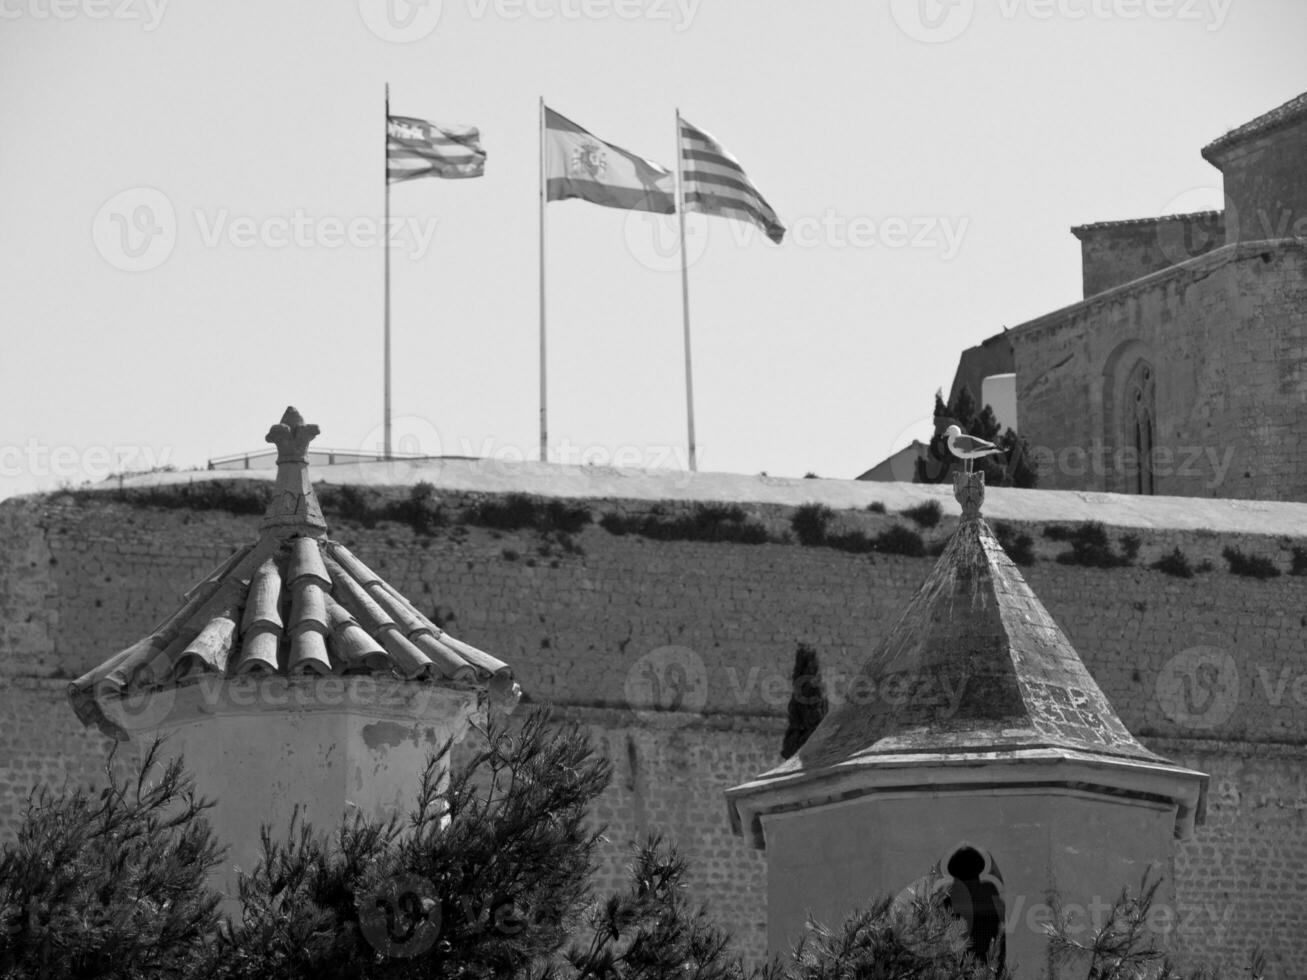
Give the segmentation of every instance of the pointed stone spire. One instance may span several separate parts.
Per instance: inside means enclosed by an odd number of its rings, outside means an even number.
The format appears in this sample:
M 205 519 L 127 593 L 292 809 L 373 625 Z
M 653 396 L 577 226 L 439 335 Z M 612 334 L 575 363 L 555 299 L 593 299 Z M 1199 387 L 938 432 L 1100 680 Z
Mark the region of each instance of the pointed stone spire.
M 292 406 L 287 408 L 280 422 L 271 427 L 264 440 L 277 447 L 277 475 L 271 500 L 260 527 L 262 532 L 288 533 L 294 531 L 314 535 L 326 535 L 327 525 L 308 474 L 308 445 L 320 432 L 317 425 L 305 423 L 299 412 Z
M 1140 744 L 1125 726 L 1068 639 L 1004 551 L 981 514 L 985 485 L 982 472 L 955 474 L 954 489 L 963 511 L 958 527 L 929 575 L 860 669 L 847 700 L 825 717 L 798 753 L 771 771 L 728 793 L 738 826 L 741 812 L 754 810 L 754 797 L 767 797 L 776 788 L 821 783 L 858 773 L 859 780 L 880 767 L 897 768 L 906 754 L 926 768 L 964 759 L 1014 762 L 1029 756 L 1084 760 L 1118 771 L 1165 773 L 1167 788 L 1180 803 L 1180 832 L 1187 835 L 1199 810 L 1204 777 L 1172 765 Z M 853 692 L 890 692 L 854 697 Z

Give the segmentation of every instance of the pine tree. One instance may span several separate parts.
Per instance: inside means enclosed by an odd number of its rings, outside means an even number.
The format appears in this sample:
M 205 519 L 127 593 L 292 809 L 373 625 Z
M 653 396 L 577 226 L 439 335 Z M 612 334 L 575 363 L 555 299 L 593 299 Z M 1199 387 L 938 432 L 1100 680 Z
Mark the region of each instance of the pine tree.
M 207 875 L 222 856 L 203 813 L 212 804 L 196 796 L 193 782 L 176 760 L 160 768 L 158 742 L 148 748 L 134 780 L 118 776 L 111 753 L 105 768 L 108 785 L 98 793 L 82 789 L 60 795 L 43 788 L 30 796 L 16 842 L 0 852 L 0 975 L 8 980 L 32 978 L 144 978 L 185 977 L 198 945 L 217 928 L 219 896 L 205 885 Z

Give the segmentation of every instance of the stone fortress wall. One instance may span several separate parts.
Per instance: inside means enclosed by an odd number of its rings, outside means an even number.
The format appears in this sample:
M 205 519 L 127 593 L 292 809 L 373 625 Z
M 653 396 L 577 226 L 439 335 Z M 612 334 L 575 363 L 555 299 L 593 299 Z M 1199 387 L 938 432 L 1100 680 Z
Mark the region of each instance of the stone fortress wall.
M 615 777 L 595 816 L 609 826 L 604 883 L 618 883 L 629 841 L 662 830 L 689 854 L 698 891 L 751 951 L 763 948 L 765 871 L 762 855 L 729 833 L 722 791 L 778 763 L 795 648 L 803 641 L 817 648 L 830 698 L 903 697 L 902 691 L 865 691 L 853 682 L 854 672 L 928 573 L 934 559 L 788 543 L 739 544 L 617 535 L 594 522 L 566 542 L 529 528 L 507 532 L 455 522 L 422 536 L 403 524 L 332 521 L 332 534 L 457 634 L 512 663 L 531 702 L 549 702 L 588 725 L 615 765 Z M 1185 501 L 990 489 L 985 516 L 1031 538 L 1036 561 L 1022 572 L 1071 640 L 1127 725 L 1153 750 L 1211 775 L 1205 826 L 1177 853 L 1174 931 L 1182 948 L 1234 969 L 1257 943 L 1277 951 L 1281 977 L 1307 976 L 1307 891 L 1300 881 L 1307 865 L 1307 578 L 1290 574 L 1294 547 L 1307 547 L 1307 505 Z M 0 836 L 11 840 L 32 784 L 95 781 L 109 745 L 98 733 L 82 731 L 64 697 L 66 681 L 143 635 L 176 606 L 180 593 L 255 534 L 258 518 L 210 510 L 164 509 L 119 501 L 112 492 L 5 500 L 0 509 Z M 944 487 L 687 476 L 666 498 L 656 483 L 625 490 L 577 470 L 555 492 L 602 514 L 691 516 L 702 500 L 735 500 L 777 540 L 790 531 L 796 502 L 824 501 L 836 509 L 836 526 L 876 535 L 892 525 L 917 527 L 898 512 L 910 504 L 937 498 L 947 515 L 939 527 L 921 532 L 928 547 L 948 538 L 958 510 Z M 1100 569 L 1055 561 L 1068 545 L 1043 536 L 1045 526 L 1102 521 L 1119 553 L 1121 534 L 1137 535 L 1139 554 L 1130 566 Z M 491 480 L 429 473 L 449 514 L 517 488 L 549 492 L 536 474 L 552 468 L 529 465 Z M 1266 580 L 1233 575 L 1221 554 L 1229 545 L 1268 558 L 1285 574 Z M 1213 569 L 1184 580 L 1147 567 L 1178 546 L 1194 566 L 1208 559 Z M 1042 896 L 1008 896 L 1019 928 L 1038 928 Z M 868 900 L 905 883 L 867 882 Z M 877 499 L 888 506 L 885 515 L 865 510 Z M 401 499 L 406 488 L 377 491 Z

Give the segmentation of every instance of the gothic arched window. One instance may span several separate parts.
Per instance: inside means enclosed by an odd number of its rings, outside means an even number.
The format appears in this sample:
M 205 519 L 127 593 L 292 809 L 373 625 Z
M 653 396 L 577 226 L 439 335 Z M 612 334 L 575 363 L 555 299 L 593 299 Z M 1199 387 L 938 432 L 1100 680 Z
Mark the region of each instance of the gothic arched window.
M 1155 361 L 1151 347 L 1136 339 L 1128 339 L 1117 345 L 1103 362 L 1101 386 L 1097 389 L 1101 396 L 1102 443 L 1104 449 L 1101 487 L 1105 490 L 1124 493 L 1152 494 L 1157 492 L 1155 481 L 1155 455 L 1157 447 L 1157 389 Z
M 1155 441 L 1155 385 L 1152 364 L 1140 358 L 1135 364 L 1127 378 L 1123 409 L 1125 436 L 1128 444 L 1133 444 L 1136 459 L 1135 492 L 1141 494 L 1154 494 L 1153 463 L 1153 452 Z

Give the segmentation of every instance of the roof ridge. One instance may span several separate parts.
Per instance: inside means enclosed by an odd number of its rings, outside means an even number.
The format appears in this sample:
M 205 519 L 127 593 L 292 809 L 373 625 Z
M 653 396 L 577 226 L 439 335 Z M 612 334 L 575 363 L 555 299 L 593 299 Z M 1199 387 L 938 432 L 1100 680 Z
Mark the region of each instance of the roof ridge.
M 1284 103 L 1227 132 L 1204 147 L 1201 152 L 1202 156 L 1210 162 L 1215 163 L 1213 158 L 1218 152 L 1258 135 L 1264 135 L 1282 127 L 1302 120 L 1307 117 L 1307 91 L 1289 99 Z

